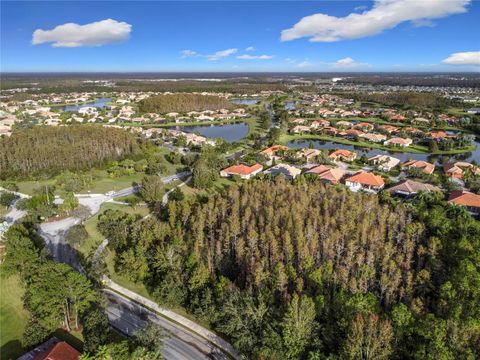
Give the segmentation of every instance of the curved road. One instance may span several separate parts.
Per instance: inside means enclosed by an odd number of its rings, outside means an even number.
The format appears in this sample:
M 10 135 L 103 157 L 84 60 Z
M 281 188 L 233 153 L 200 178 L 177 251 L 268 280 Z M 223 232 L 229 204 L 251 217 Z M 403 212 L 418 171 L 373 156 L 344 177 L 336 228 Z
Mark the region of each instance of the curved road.
M 160 324 L 165 330 L 168 336 L 164 343 L 163 354 L 166 360 L 176 360 L 180 359 L 191 360 L 203 359 L 220 360 L 230 359 L 230 357 L 217 346 L 213 344 L 219 341 L 207 339 L 169 319 L 150 310 L 146 307 L 118 293 L 104 288 L 107 301 L 107 313 L 111 326 L 127 336 L 132 335 L 133 331 L 143 328 L 148 322 L 154 322 Z M 55 260 L 70 265 L 80 272 L 86 274 L 78 259 L 76 250 L 66 242 L 65 236 L 69 229 L 80 222 L 79 218 L 70 217 L 57 221 L 39 224 L 39 233 L 44 239 L 47 247 Z M 133 188 L 129 188 L 109 195 L 76 195 L 80 203 L 89 208 L 91 217 L 99 211 L 101 204 L 111 200 L 115 197 L 128 195 L 137 190 Z M 96 251 L 94 256 L 99 256 L 108 243 L 108 240 L 104 240 Z M 189 173 L 184 173 L 171 177 L 166 177 L 166 183 L 188 175 Z M 230 356 L 240 359 L 228 343 L 224 343 L 231 349 Z M 165 204 L 168 200 L 168 193 L 163 200 Z M 183 186 L 190 178 L 178 185 Z

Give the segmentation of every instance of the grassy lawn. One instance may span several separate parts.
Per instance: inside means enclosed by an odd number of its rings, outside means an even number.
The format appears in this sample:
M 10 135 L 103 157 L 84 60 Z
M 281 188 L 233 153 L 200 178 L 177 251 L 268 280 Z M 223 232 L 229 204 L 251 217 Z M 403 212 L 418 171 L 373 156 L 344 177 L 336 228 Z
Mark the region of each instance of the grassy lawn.
M 224 190 L 230 186 L 236 184 L 236 182 L 230 178 L 218 178 L 209 189 L 198 189 L 194 188 L 191 184 L 186 185 L 180 188 L 185 196 L 201 196 L 210 195 L 220 191 Z M 239 180 L 240 184 L 243 180 Z
M 0 347 L 1 359 L 7 359 L 11 358 L 15 359 L 24 352 L 20 342 L 30 313 L 23 308 L 22 298 L 24 291 L 20 285 L 18 276 L 14 275 L 9 277 L 0 276 L 0 334 Z
M 119 210 L 131 214 L 138 214 L 143 217 L 149 213 L 148 207 L 144 205 L 139 205 L 134 209 L 130 206 L 111 203 L 104 203 L 101 207 L 99 212 L 95 215 L 83 223 L 89 235 L 88 238 L 76 249 L 87 258 L 90 256 L 104 239 L 104 236 L 98 231 L 97 226 L 98 222 L 98 218 L 106 209 Z

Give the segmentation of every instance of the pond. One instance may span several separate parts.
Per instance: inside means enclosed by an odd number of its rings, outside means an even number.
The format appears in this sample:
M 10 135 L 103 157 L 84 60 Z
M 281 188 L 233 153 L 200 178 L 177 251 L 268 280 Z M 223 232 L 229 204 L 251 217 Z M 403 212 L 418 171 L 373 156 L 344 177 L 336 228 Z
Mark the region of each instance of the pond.
M 379 149 L 372 149 L 356 146 L 342 144 L 326 141 L 312 140 L 314 141 L 306 140 L 293 140 L 286 144 L 290 148 L 308 148 L 311 142 L 313 143 L 313 147 L 317 149 L 325 150 L 344 149 L 357 152 L 359 157 L 363 155 L 367 156 L 369 158 L 378 155 L 387 155 L 398 158 L 403 162 L 411 159 L 427 161 L 434 163 L 439 163 L 442 157 L 442 163 L 444 160 L 469 161 L 467 162 L 475 161 L 480 164 L 480 142 L 475 141 L 477 148 L 471 152 L 454 155 L 435 155 L 425 154 L 407 153 L 381 150 Z
M 258 104 L 260 100 L 254 99 L 231 99 L 230 102 L 241 105 L 254 105 Z
M 248 133 L 249 129 L 248 124 L 244 123 L 236 123 L 234 124 L 218 125 L 180 126 L 176 126 L 175 129 L 181 131 L 191 133 L 197 133 L 205 137 L 210 138 L 221 138 L 228 142 L 235 142 L 240 140 L 246 137 Z
M 292 110 L 296 108 L 296 105 L 295 101 L 287 101 L 285 104 L 285 110 Z
M 75 112 L 82 108 L 86 107 L 90 107 L 105 108 L 110 101 L 111 103 L 112 98 L 99 98 L 92 102 L 90 102 L 82 104 L 75 104 L 59 107 L 62 111 L 73 112 Z

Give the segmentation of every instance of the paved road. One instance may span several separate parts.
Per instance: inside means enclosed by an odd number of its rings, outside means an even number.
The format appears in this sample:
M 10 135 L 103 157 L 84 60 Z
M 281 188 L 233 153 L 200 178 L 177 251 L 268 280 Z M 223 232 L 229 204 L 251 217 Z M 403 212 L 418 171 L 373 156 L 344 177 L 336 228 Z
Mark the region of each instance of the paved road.
M 182 328 L 165 318 L 158 315 L 147 309 L 112 291 L 105 289 L 104 291 L 107 301 L 107 314 L 110 322 L 113 327 L 122 333 L 128 336 L 132 335 L 134 331 L 145 327 L 149 322 L 153 322 L 162 326 L 167 337 L 164 342 L 164 348 L 162 352 L 166 359 L 183 359 L 190 360 L 203 359 L 207 360 L 212 359 L 225 360 L 229 359 L 207 340 Z
M 177 180 L 181 180 L 183 178 L 190 176 L 191 172 L 189 171 L 185 171 L 173 175 L 162 178 L 162 183 L 163 181 L 166 185 L 167 184 L 171 183 Z

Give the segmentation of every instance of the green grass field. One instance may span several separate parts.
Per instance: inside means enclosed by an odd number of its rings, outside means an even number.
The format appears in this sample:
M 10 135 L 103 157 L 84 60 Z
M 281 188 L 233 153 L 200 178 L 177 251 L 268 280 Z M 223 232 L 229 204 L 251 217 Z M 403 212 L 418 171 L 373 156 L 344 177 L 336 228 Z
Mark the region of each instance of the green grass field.
M 0 358 L 5 360 L 11 358 L 15 359 L 24 352 L 20 342 L 29 316 L 28 311 L 24 310 L 23 305 L 22 298 L 24 291 L 20 284 L 18 276 L 14 275 L 9 277 L 0 276 Z

